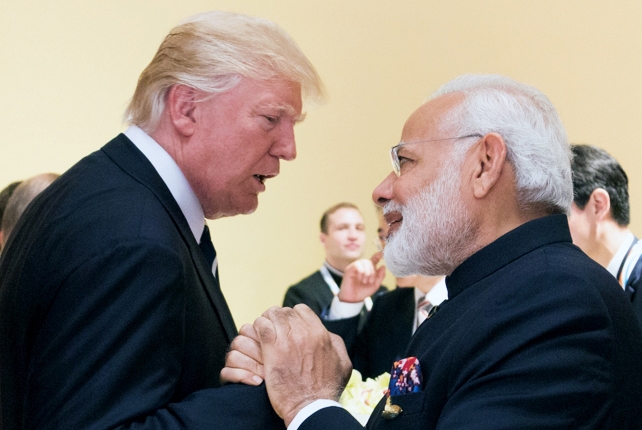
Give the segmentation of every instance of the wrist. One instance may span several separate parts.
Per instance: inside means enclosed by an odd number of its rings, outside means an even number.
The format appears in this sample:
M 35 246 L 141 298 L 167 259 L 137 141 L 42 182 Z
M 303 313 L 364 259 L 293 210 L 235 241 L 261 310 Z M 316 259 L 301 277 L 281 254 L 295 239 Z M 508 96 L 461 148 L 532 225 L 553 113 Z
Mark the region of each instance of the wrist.
M 352 297 L 348 295 L 342 295 L 340 291 L 337 297 L 341 302 L 346 303 L 358 303 L 363 302 L 363 299 L 361 298 L 356 297 Z
M 282 418 L 283 418 L 286 428 L 289 427 L 292 422 L 301 411 L 307 406 L 313 403 L 315 401 L 310 400 L 306 400 L 298 405 L 287 413 L 284 413 Z

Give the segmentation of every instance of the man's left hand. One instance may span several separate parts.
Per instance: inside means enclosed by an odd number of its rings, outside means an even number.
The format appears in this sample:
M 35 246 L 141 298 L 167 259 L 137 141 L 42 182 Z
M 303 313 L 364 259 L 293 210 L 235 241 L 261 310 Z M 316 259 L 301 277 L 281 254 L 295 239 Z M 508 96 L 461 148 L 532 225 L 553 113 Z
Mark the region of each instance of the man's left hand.
M 238 335 L 232 342 L 230 346 L 230 351 L 227 353 L 225 365 L 220 374 L 220 378 L 221 384 L 232 383 L 243 383 L 247 385 L 259 385 L 263 382 L 264 376 L 264 370 L 262 354 L 258 336 L 253 326 L 246 324 L 241 327 Z

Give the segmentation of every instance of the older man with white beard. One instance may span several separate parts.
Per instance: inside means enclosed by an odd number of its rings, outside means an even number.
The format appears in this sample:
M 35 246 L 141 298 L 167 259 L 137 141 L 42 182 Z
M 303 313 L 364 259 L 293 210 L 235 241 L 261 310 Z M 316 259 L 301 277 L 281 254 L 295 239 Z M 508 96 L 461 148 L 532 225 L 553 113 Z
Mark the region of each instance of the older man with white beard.
M 389 268 L 397 277 L 411 274 L 446 275 L 449 298 L 415 333 L 401 362 L 391 363 L 392 383 L 367 424 L 368 429 L 642 429 L 642 334 L 626 297 L 613 277 L 572 244 L 566 218 L 573 198 L 569 148 L 563 125 L 548 98 L 536 89 L 499 76 L 462 76 L 442 87 L 410 116 L 402 131 L 402 142 L 391 150 L 394 170 L 374 191 L 374 200 L 383 207 L 390 230 L 384 257 Z M 265 381 L 271 402 L 290 430 L 349 429 L 363 428 L 335 403 L 350 367 L 344 350 L 307 307 L 298 306 L 293 309 L 270 308 L 235 340 L 222 377 L 232 381 L 247 381 L 256 373 Z

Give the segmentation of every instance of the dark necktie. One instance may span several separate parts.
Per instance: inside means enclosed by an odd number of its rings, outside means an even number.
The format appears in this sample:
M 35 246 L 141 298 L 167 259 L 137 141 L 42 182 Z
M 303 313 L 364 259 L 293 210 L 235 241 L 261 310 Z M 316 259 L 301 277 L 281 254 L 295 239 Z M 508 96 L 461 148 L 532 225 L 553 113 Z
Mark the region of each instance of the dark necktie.
M 211 271 L 213 264 L 216 257 L 216 252 L 212 242 L 208 226 L 206 224 L 203 231 L 199 245 L 200 248 L 208 264 Z

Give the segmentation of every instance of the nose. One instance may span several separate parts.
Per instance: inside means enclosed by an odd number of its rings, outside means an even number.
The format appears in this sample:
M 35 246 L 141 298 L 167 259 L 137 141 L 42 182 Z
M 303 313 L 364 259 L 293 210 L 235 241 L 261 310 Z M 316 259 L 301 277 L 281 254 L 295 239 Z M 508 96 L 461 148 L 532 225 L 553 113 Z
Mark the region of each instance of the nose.
M 374 190 L 372 196 L 374 203 L 382 207 L 394 198 L 393 190 L 393 186 L 394 182 L 398 177 L 392 171 Z
M 270 155 L 290 162 L 296 158 L 296 146 L 294 134 L 294 125 L 284 125 L 281 132 L 270 149 Z

